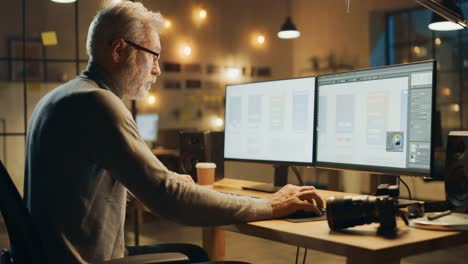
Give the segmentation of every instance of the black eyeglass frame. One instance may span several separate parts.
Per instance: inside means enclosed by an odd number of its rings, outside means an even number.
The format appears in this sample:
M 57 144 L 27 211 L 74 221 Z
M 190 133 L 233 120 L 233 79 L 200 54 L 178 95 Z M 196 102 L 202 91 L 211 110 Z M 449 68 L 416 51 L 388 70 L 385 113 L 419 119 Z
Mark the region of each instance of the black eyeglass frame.
M 124 39 L 125 42 L 131 46 L 133 46 L 133 47 L 141 50 L 151 54 L 154 56 L 156 56 L 156 60 L 159 61 L 160 57 L 160 53 L 154 51 L 139 45 L 133 42 L 126 39 Z

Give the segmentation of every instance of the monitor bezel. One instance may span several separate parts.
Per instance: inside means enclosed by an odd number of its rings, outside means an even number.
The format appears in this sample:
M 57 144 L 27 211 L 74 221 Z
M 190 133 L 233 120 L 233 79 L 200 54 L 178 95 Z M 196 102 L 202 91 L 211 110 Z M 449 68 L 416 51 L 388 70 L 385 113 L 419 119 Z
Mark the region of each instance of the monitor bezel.
M 314 157 L 316 141 L 315 136 L 316 124 L 317 98 L 317 79 L 318 79 L 316 75 L 312 76 L 306 76 L 290 78 L 286 78 L 270 80 L 259 81 L 239 83 L 233 83 L 225 85 L 225 93 L 224 97 L 225 99 L 225 104 L 224 119 L 226 122 L 226 118 L 227 110 L 226 112 L 227 96 L 227 90 L 229 86 L 247 85 L 250 84 L 263 83 L 281 81 L 293 80 L 310 78 L 314 78 L 314 102 L 313 125 L 313 131 L 312 154 L 311 152 L 312 158 L 311 162 L 284 161 L 265 160 L 255 159 L 246 159 L 230 158 L 226 158 L 225 153 L 225 148 L 223 154 L 224 161 L 230 161 L 245 162 L 254 163 L 269 164 L 282 165 L 314 166 L 315 156 Z M 226 146 L 226 125 L 224 130 L 225 134 L 224 141 L 224 146 Z
M 365 172 L 375 174 L 402 175 L 432 178 L 432 174 L 434 167 L 434 132 L 435 124 L 434 115 L 436 108 L 436 92 L 437 88 L 436 67 L 436 60 L 427 60 L 423 61 L 408 63 L 387 65 L 383 66 L 358 69 L 349 71 L 332 73 L 319 75 L 316 78 L 316 101 L 315 105 L 316 109 L 315 111 L 314 148 L 314 163 L 316 168 L 339 170 L 348 170 Z M 414 169 L 378 166 L 374 166 L 361 164 L 338 163 L 318 161 L 317 157 L 318 139 L 318 118 L 319 112 L 318 108 L 319 102 L 319 77 L 334 75 L 338 73 L 358 72 L 404 66 L 422 64 L 427 64 L 432 63 L 432 94 L 431 117 L 431 139 L 430 162 L 430 167 L 429 172 L 422 170 L 416 170 Z

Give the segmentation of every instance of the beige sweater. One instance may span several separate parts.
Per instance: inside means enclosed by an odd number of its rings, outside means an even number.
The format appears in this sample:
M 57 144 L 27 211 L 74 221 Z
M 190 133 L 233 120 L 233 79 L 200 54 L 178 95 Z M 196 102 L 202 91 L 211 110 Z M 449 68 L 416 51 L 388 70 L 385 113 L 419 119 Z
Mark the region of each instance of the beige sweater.
M 267 200 L 227 195 L 193 184 L 186 183 L 179 180 L 155 157 L 140 136 L 136 128 L 135 122 L 119 96 L 111 92 L 112 82 L 106 78 L 106 74 L 96 65 L 91 63 L 83 74 L 50 92 L 40 100 L 32 114 L 27 135 L 25 197 L 34 222 L 39 230 L 49 256 L 50 263 L 77 263 L 96 262 L 117 258 L 124 256 L 124 223 L 127 188 L 150 209 L 162 216 L 182 224 L 201 226 L 220 225 L 272 218 L 271 205 Z

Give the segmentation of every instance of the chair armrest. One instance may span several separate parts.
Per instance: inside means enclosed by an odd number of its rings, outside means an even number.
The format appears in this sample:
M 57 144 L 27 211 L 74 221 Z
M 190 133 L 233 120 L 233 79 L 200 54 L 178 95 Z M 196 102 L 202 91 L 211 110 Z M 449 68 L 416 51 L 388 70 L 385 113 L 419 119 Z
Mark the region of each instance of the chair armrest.
M 157 253 L 153 254 L 147 254 L 131 256 L 126 257 L 103 262 L 101 263 L 103 264 L 158 264 L 162 263 L 167 264 L 188 264 L 189 262 L 188 257 L 180 253 Z

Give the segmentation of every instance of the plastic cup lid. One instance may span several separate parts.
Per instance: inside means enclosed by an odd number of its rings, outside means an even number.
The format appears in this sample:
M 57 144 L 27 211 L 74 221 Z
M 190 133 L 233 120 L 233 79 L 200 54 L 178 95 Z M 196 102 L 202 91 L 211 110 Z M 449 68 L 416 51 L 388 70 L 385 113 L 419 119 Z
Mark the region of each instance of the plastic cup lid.
M 216 168 L 216 164 L 215 163 L 207 162 L 200 162 L 196 164 L 196 168 L 202 168 L 206 169 L 211 168 Z

